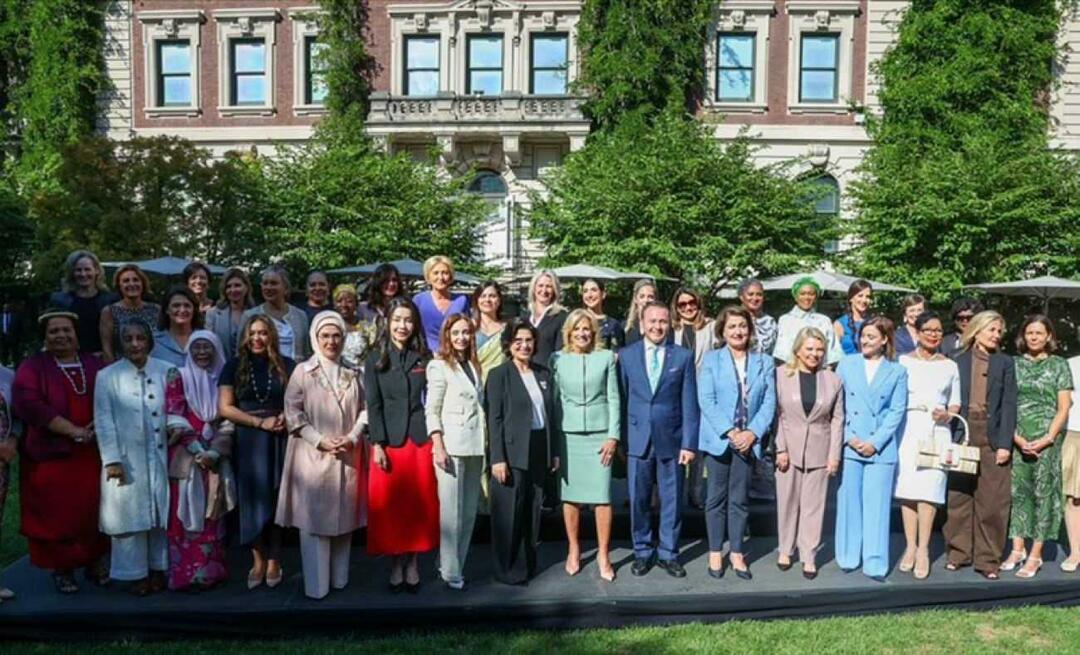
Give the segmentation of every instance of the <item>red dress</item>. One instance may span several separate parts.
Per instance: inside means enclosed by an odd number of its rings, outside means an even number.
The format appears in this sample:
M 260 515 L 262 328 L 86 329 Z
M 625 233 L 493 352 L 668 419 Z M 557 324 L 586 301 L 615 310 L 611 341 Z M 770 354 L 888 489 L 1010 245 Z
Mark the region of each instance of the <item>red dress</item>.
M 437 483 L 434 469 L 431 440 L 418 447 L 407 437 L 401 447 L 384 447 L 390 463 L 389 471 L 383 471 L 371 457 L 368 478 L 368 519 L 367 550 L 370 555 L 399 555 L 429 551 L 439 547 L 439 511 Z

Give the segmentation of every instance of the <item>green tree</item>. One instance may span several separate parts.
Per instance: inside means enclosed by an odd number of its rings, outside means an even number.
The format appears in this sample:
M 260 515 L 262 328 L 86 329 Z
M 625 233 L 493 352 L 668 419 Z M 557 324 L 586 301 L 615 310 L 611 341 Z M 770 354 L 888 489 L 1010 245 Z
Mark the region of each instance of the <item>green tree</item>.
M 356 138 L 361 133 L 368 106 L 368 100 L 377 63 L 367 50 L 369 17 L 368 3 L 354 0 L 318 0 L 322 12 L 319 16 L 321 38 L 328 46 L 323 55 L 326 59 L 328 94 L 326 103 L 330 116 L 320 124 L 320 130 L 343 132 L 346 137 Z
M 1048 148 L 1047 98 L 1054 82 L 1052 73 L 1061 14 L 1055 0 L 996 1 L 924 0 L 914 2 L 902 20 L 896 45 L 880 63 L 882 116 L 868 125 L 875 143 L 861 167 L 862 178 L 852 186 L 857 217 L 850 228 L 859 245 L 847 254 L 854 268 L 869 277 L 884 277 L 919 289 L 941 301 L 963 284 L 1047 273 L 1068 275 L 1080 272 L 1080 168 L 1074 158 Z
M 25 287 L 30 272 L 28 264 L 33 246 L 33 227 L 27 216 L 27 209 L 22 199 L 7 181 L 0 181 L 0 234 L 4 235 L 0 242 L 0 296 L 9 297 L 15 293 L 17 289 Z
M 546 194 L 535 194 L 529 214 L 532 236 L 542 242 L 548 253 L 545 263 L 562 264 L 584 262 L 646 272 L 704 285 L 714 292 L 750 271 L 763 275 L 784 273 L 819 262 L 826 241 L 834 236 L 831 224 L 823 223 L 813 210 L 814 188 L 785 176 L 785 169 L 763 169 L 754 167 L 750 142 L 742 138 L 726 145 L 718 143 L 705 128 L 675 113 L 665 113 L 651 125 L 640 115 L 625 118 L 612 132 L 595 134 L 587 147 L 570 155 L 561 167 L 545 178 Z

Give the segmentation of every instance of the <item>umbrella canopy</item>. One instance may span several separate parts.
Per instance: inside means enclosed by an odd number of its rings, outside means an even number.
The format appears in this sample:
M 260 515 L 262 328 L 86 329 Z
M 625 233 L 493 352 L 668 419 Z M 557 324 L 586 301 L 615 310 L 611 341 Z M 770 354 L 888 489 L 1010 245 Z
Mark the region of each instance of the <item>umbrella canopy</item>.
M 1068 279 L 1051 276 L 1042 276 L 1033 279 L 996 283 L 987 283 L 967 285 L 963 288 L 979 290 L 999 295 L 1024 296 L 1039 298 L 1043 301 L 1044 311 L 1048 306 L 1051 298 L 1066 298 L 1073 299 L 1080 298 L 1080 282 Z
M 811 273 L 801 273 L 781 276 L 765 280 L 761 283 L 766 291 L 790 291 L 791 287 L 800 279 L 804 277 L 810 277 L 814 279 L 824 292 L 831 292 L 846 293 L 852 283 L 861 278 L 833 272 L 823 271 L 816 271 Z M 914 293 L 913 289 L 870 280 L 874 291 Z
M 148 260 L 134 261 L 105 262 L 101 265 L 106 268 L 118 268 L 130 264 L 136 265 L 146 273 L 167 276 L 180 276 L 183 271 L 194 260 L 171 256 L 166 256 Z M 213 264 L 205 264 L 212 274 L 219 275 L 225 272 L 227 268 Z
M 552 269 L 560 280 L 582 280 L 591 279 L 608 282 L 623 281 L 634 281 L 642 279 L 656 279 L 652 275 L 643 273 L 620 271 L 609 267 L 586 264 L 575 264 Z M 532 274 L 527 274 L 519 277 L 520 280 L 526 280 L 531 278 Z
M 372 275 L 378 267 L 385 263 L 393 264 L 403 278 L 423 278 L 423 263 L 413 259 L 406 258 L 387 262 L 378 262 L 370 264 L 333 269 L 327 272 L 336 274 Z M 473 284 L 479 284 L 482 280 L 475 276 L 466 273 L 455 271 L 455 281 L 460 283 Z

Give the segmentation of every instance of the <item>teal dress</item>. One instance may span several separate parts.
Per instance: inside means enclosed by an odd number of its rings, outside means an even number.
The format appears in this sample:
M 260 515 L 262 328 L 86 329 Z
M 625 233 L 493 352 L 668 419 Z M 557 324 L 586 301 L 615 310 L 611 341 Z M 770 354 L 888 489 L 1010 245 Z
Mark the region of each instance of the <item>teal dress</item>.
M 604 505 L 611 503 L 611 466 L 604 466 L 601 462 L 600 449 L 608 438 L 618 439 L 620 432 L 620 401 L 615 354 L 608 350 L 599 350 L 586 354 L 559 352 L 552 359 L 561 442 L 561 497 L 564 502 Z

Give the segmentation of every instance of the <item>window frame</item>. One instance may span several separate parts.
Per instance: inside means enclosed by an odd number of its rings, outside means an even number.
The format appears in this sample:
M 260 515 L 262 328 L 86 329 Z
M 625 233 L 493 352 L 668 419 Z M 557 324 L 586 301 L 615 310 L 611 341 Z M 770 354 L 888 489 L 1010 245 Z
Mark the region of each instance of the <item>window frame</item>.
M 832 105 L 840 102 L 841 40 L 842 35 L 838 32 L 802 32 L 799 38 L 799 64 L 798 87 L 798 104 L 819 104 Z M 832 73 L 832 96 L 827 99 L 820 98 L 806 99 L 803 94 L 804 73 L 809 72 L 822 72 L 827 71 Z M 820 41 L 828 40 L 832 43 L 834 64 L 831 68 L 817 67 L 809 67 L 805 65 L 805 45 L 808 39 Z
M 570 36 L 568 32 L 534 32 L 530 34 L 529 67 L 529 94 L 555 97 L 567 95 L 569 91 L 570 45 Z M 549 67 L 537 67 L 536 62 L 536 40 L 553 40 L 553 36 L 563 41 L 563 65 L 557 68 Z M 538 72 L 552 72 L 561 71 L 564 77 L 563 88 L 560 93 L 552 94 L 537 94 L 536 89 L 536 74 Z
M 316 76 L 321 74 L 325 86 L 325 76 L 330 68 L 322 61 L 319 68 L 314 67 L 313 46 L 321 45 L 326 46 L 325 42 L 320 41 L 317 35 L 305 35 L 303 39 L 304 73 L 304 104 L 308 106 L 324 106 L 326 97 L 317 101 L 314 96 L 314 89 Z
M 406 97 L 433 97 L 437 95 L 442 85 L 441 78 L 442 40 L 438 35 L 430 34 L 409 34 L 404 36 L 402 44 L 402 95 Z M 431 41 L 436 45 L 436 57 L 434 67 L 410 67 L 409 56 L 409 44 L 413 41 Z M 437 81 L 435 95 L 411 95 L 409 87 L 410 72 L 420 72 L 435 73 Z
M 265 107 L 269 105 L 271 93 L 269 86 L 271 81 L 268 71 L 270 67 L 268 60 L 270 48 L 266 38 L 259 36 L 254 37 L 246 37 L 230 38 L 228 45 L 229 58 L 228 62 L 229 96 L 229 106 L 242 108 L 257 107 Z M 260 44 L 263 49 L 263 64 L 261 74 L 247 72 L 241 73 L 237 72 L 236 60 L 237 46 Z M 251 77 L 256 75 L 261 76 L 264 82 L 264 95 L 260 102 L 240 102 L 238 97 L 240 76 Z
M 194 76 L 194 49 L 191 39 L 187 38 L 154 39 L 155 77 L 154 100 L 154 108 L 169 109 L 191 107 L 195 101 Z M 172 73 L 164 73 L 162 51 L 164 47 L 180 45 L 186 45 L 188 50 L 188 70 L 186 74 Z M 165 85 L 166 79 L 187 78 L 189 82 L 189 92 L 191 97 L 188 102 L 180 103 L 170 103 L 165 100 Z
M 715 40 L 716 54 L 714 102 L 721 103 L 753 103 L 757 96 L 757 42 L 758 36 L 757 32 L 718 31 Z M 749 68 L 741 67 L 726 67 L 722 66 L 721 43 L 723 38 L 750 38 L 751 63 Z M 721 97 L 721 74 L 726 71 L 748 71 L 750 79 L 749 93 L 747 97 L 735 98 Z
M 506 77 L 505 36 L 501 33 L 478 33 L 476 34 L 468 34 L 466 40 L 465 65 L 465 95 L 474 96 L 499 97 L 506 91 Z M 481 40 L 488 41 L 497 40 L 499 45 L 500 62 L 498 68 L 490 67 L 472 67 L 472 60 L 473 44 Z M 474 72 L 492 72 L 498 71 L 500 88 L 498 94 L 489 95 L 482 93 L 476 93 L 473 89 L 473 82 L 472 77 Z

